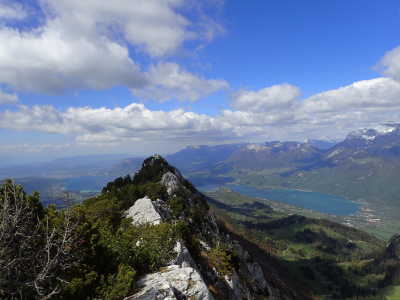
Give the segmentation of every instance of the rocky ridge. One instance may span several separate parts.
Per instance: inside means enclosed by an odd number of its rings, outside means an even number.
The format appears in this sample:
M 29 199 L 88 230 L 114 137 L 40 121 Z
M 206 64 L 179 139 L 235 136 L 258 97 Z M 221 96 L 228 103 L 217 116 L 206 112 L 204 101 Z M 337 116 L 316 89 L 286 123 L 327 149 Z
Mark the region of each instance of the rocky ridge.
M 158 272 L 146 275 L 137 282 L 138 292 L 124 300 L 171 299 L 285 299 L 299 299 L 296 292 L 287 287 L 274 273 L 271 268 L 269 275 L 239 242 L 231 238 L 228 233 L 223 231 L 208 208 L 205 197 L 199 192 L 182 176 L 178 170 L 168 164 L 161 156 L 155 155 L 145 160 L 141 170 L 137 172 L 133 180 L 137 182 L 146 182 L 146 180 L 155 180 L 165 187 L 169 199 L 151 199 L 147 196 L 136 201 L 126 212 L 126 217 L 131 218 L 134 225 L 145 224 L 151 224 L 155 225 L 161 222 L 177 222 L 181 220 L 186 220 L 192 230 L 190 234 L 197 247 L 189 246 L 185 240 L 177 241 L 175 248 L 175 258 Z M 228 261 L 231 265 L 225 266 L 225 251 L 235 258 Z M 184 208 L 178 210 L 172 205 L 179 200 L 179 206 Z M 220 262 L 223 268 L 214 262 Z

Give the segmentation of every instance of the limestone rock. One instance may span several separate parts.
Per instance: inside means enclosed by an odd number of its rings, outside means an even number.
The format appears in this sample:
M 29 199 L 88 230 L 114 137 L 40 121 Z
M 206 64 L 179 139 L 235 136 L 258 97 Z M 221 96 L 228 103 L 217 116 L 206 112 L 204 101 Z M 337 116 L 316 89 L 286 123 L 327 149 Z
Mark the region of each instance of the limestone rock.
M 170 196 L 171 195 L 181 186 L 180 180 L 178 177 L 178 176 L 171 172 L 167 172 L 162 176 L 161 183 L 163 185 L 167 188 L 167 192 Z
M 126 217 L 132 218 L 132 224 L 135 225 L 151 224 L 155 225 L 160 223 L 162 219 L 159 213 L 156 209 L 151 199 L 146 196 L 145 197 L 137 200 L 133 206 L 129 208 L 126 212 Z
M 263 289 L 267 288 L 267 283 L 262 269 L 260 265 L 256 262 L 251 262 L 253 263 L 247 263 L 247 268 L 249 273 L 251 274 L 252 278 L 257 284 L 261 289 Z
M 165 299 L 172 300 L 185 299 L 208 300 L 214 299 L 198 271 L 196 269 L 189 267 L 181 267 L 177 265 L 172 265 L 163 270 L 163 271 L 147 275 L 140 280 L 139 279 L 138 286 L 141 290 L 132 296 L 126 298 L 123 300 L 152 300 Z
M 193 259 L 189 251 L 185 245 L 182 242 L 178 241 L 175 246 L 174 250 L 176 253 L 176 258 L 169 264 L 174 265 L 178 265 L 182 267 L 189 267 L 196 268 L 196 264 Z

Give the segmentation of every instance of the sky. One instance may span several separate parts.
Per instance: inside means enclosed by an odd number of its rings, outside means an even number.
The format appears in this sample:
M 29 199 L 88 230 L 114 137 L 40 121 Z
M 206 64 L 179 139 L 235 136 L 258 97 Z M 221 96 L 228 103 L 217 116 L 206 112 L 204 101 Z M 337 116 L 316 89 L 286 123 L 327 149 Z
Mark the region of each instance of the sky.
M 174 152 L 187 145 L 250 142 L 259 143 L 272 140 L 341 139 L 353 130 L 374 127 L 387 122 L 400 122 L 400 2 L 393 0 L 306 0 L 255 0 L 251 1 L 229 0 L 84 0 L 0 0 L 0 163 L 19 161 L 35 161 L 75 155 L 122 153 L 137 155 Z

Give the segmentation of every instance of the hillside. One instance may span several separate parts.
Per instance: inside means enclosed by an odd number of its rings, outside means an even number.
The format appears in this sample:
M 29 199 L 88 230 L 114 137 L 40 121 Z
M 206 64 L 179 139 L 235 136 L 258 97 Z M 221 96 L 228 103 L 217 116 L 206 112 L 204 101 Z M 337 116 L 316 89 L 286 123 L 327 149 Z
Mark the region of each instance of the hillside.
M 250 185 L 257 188 L 299 189 L 333 195 L 357 202 L 362 208 L 356 215 L 340 219 L 333 216 L 333 220 L 363 228 L 387 240 L 400 229 L 400 222 L 397 217 L 400 212 L 400 204 L 398 197 L 400 190 L 397 179 L 400 175 L 400 124 L 385 124 L 374 129 L 366 129 L 350 133 L 344 141 L 336 143 L 310 140 L 306 142 L 269 142 L 258 144 L 241 143 L 237 144 L 190 146 L 166 157 L 173 165 L 177 166 L 192 183 L 199 187 L 226 185 L 232 183 L 242 185 Z M 104 184 L 116 177 L 127 174 L 133 174 L 140 166 L 142 159 L 136 157 L 115 161 L 116 157 L 99 157 L 86 161 L 82 158 L 72 158 L 58 161 L 25 172 L 29 167 L 17 167 L 17 174 L 30 174 L 37 169 L 35 177 L 17 178 L 17 182 L 23 184 L 29 193 L 35 190 L 40 191 L 44 203 L 54 203 L 61 207 L 70 202 L 78 202 L 99 192 Z M 42 174 L 37 170 L 42 170 L 45 176 L 36 176 Z M 2 172 L 10 172 L 7 168 Z M 101 158 L 105 162 L 98 162 Z
M 0 298 L 10 299 L 17 295 L 21 299 L 223 299 L 313 299 L 312 292 L 298 283 L 279 262 L 250 242 L 232 234 L 225 226 L 217 221 L 209 209 L 206 197 L 202 194 L 174 168 L 159 156 L 152 156 L 144 161 L 140 170 L 132 177 L 128 176 L 109 182 L 98 196 L 88 199 L 66 211 L 57 211 L 54 207 L 44 208 L 39 204 L 39 195 L 27 196 L 20 187 L 8 181 L 0 188 L 1 229 L 10 228 L 0 236 L 0 269 Z M 24 233 L 21 239 L 13 233 L 13 222 L 2 222 L 9 216 L 23 224 Z M 9 202 L 22 203 L 27 213 L 20 215 Z M 20 248 L 18 254 L 11 249 Z M 11 259 L 12 263 L 3 264 Z
M 323 219 L 308 218 L 300 215 L 288 215 L 284 213 L 275 211 L 266 204 L 259 200 L 246 197 L 226 189 L 221 189 L 215 192 L 209 192 L 210 202 L 222 222 L 239 236 L 244 236 L 262 249 L 278 259 L 290 271 L 287 271 L 301 280 L 303 285 L 307 286 L 322 299 L 390 299 L 396 293 L 400 278 L 399 241 L 398 235 L 394 236 L 386 246 L 384 242 L 362 231 Z
M 317 147 L 321 142 L 309 141 L 305 143 L 295 142 L 268 142 L 260 144 L 246 144 L 188 147 L 167 157 L 197 186 L 218 185 L 224 185 L 231 183 L 246 185 L 251 185 L 258 188 L 275 188 L 307 190 L 327 194 L 335 195 L 361 204 L 362 210 L 351 220 L 344 220 L 343 224 L 349 222 L 360 228 L 365 228 L 376 235 L 387 239 L 396 232 L 400 230 L 400 223 L 397 217 L 400 212 L 400 203 L 397 198 L 400 193 L 400 187 L 397 183 L 397 179 L 400 175 L 400 124 L 385 124 L 374 129 L 366 129 L 350 133 L 344 141 L 336 143 L 328 143 L 322 147 Z
M 396 234 L 385 248 L 384 242 L 364 232 L 326 220 L 288 214 L 277 211 L 264 202 L 223 189 L 205 196 L 199 191 L 162 157 L 156 155 L 145 160 L 133 177 L 127 176 L 118 178 L 106 185 L 100 194 L 64 211 L 41 207 L 38 193 L 31 196 L 21 193 L 22 188 L 8 181 L 0 187 L 1 226 L 0 245 L 4 250 L 0 253 L 0 297 L 7 299 L 18 294 L 21 299 L 114 299 L 136 300 L 153 299 L 273 299 L 277 300 L 318 299 L 382 299 L 396 295 L 400 281 L 399 240 Z M 18 221 L 26 238 L 17 238 L 13 230 L 15 222 L 8 222 L 8 218 Z M 20 215 L 8 203 L 18 199 L 27 213 Z M 12 264 L 3 264 L 11 258 Z M 15 248 L 21 249 L 17 255 Z

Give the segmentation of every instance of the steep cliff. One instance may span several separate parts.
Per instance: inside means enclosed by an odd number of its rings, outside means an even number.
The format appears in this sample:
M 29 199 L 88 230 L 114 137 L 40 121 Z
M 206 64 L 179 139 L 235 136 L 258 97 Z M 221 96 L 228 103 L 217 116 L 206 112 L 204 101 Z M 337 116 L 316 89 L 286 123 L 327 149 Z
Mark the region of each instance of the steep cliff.
M 385 250 L 385 258 L 390 259 L 400 260 L 400 234 L 396 234 L 390 239 L 387 246 Z

